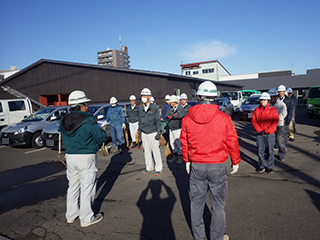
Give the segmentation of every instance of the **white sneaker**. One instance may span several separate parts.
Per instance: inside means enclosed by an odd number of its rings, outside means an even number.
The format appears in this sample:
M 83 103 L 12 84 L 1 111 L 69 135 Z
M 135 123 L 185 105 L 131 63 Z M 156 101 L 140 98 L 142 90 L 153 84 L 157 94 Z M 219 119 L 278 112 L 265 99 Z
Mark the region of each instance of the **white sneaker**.
M 94 224 L 99 222 L 103 219 L 103 215 L 100 213 L 96 214 L 93 218 L 93 219 L 90 223 L 86 224 L 82 225 L 84 224 L 81 224 L 81 227 L 87 227 Z

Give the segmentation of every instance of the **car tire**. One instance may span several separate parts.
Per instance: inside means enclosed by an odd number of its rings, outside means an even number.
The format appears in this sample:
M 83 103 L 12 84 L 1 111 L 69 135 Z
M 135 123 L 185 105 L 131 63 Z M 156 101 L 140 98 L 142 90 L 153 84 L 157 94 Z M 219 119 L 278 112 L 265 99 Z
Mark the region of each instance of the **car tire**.
M 32 147 L 35 148 L 39 148 L 43 147 L 43 141 L 41 137 L 41 133 L 39 132 L 37 132 L 33 135 L 32 140 Z

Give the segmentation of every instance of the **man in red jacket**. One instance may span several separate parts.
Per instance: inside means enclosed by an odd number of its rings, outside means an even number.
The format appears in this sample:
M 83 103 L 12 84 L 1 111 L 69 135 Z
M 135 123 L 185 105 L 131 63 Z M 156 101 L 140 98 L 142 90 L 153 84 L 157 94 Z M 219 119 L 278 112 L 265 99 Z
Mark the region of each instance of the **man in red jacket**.
M 279 120 L 279 118 L 276 107 L 269 107 L 270 95 L 265 92 L 260 95 L 260 105 L 254 110 L 252 120 L 252 124 L 258 135 L 257 138 L 257 142 L 259 162 L 259 168 L 257 171 L 262 174 L 265 170 L 265 152 L 267 152 L 267 173 L 273 173 L 274 161 L 274 156 L 275 134 Z
M 205 239 L 205 229 L 203 217 L 206 196 L 209 188 L 211 204 L 211 210 L 210 239 L 220 240 L 229 238 L 225 235 L 226 221 L 224 210 L 227 192 L 227 171 L 225 162 L 230 154 L 233 167 L 232 175 L 238 171 L 240 159 L 238 140 L 237 133 L 230 117 L 226 114 L 220 111 L 218 106 L 214 104 L 215 99 L 217 96 L 217 88 L 211 81 L 206 81 L 200 84 L 197 92 L 199 103 L 189 109 L 188 113 L 182 120 L 181 134 L 180 137 L 183 159 L 186 163 L 186 169 L 190 176 L 191 208 L 191 222 L 194 239 L 196 240 Z M 192 163 L 191 168 L 190 174 L 190 163 Z

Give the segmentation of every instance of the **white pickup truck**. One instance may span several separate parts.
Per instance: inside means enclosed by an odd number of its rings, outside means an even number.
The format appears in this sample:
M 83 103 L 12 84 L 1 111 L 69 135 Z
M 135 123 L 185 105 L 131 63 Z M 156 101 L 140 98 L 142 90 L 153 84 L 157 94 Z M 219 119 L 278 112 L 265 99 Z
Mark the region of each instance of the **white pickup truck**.
M 238 91 L 231 91 L 227 92 L 222 92 L 220 93 L 220 97 L 224 97 L 228 98 L 233 105 L 234 111 L 237 112 L 239 112 L 238 111 L 244 100 L 243 101 L 243 96 L 242 92 Z
M 0 129 L 8 125 L 20 122 L 23 119 L 32 114 L 32 108 L 31 101 L 28 99 L 0 99 Z

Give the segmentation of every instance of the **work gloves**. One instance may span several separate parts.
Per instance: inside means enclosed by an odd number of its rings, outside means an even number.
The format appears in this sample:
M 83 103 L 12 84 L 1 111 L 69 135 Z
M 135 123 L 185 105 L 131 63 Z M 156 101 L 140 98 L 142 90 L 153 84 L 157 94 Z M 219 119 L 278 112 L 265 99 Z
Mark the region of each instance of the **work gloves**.
M 186 171 L 189 175 L 190 174 L 191 164 L 190 162 L 186 162 Z
M 232 172 L 231 170 L 230 174 L 234 174 L 238 171 L 239 167 L 239 164 L 235 165 L 232 165 Z
M 155 139 L 156 140 L 160 140 L 160 134 L 156 134 Z

